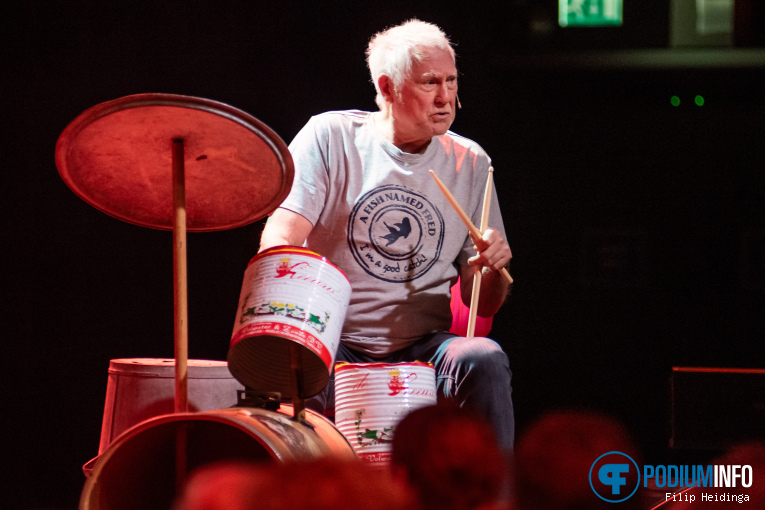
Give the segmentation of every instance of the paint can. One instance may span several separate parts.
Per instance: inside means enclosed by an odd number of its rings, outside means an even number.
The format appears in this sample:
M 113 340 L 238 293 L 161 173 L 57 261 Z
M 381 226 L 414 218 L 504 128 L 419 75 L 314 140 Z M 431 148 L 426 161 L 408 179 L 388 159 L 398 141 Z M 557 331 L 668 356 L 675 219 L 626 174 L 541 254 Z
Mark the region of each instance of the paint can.
M 395 427 L 409 412 L 422 407 L 436 404 L 435 369 L 431 363 L 410 362 L 406 363 L 338 363 L 335 368 L 335 425 L 351 444 L 360 459 L 381 466 L 386 466 L 390 461 Z
M 273 247 L 255 256 L 246 269 L 228 355 L 229 369 L 234 377 L 249 389 L 281 393 L 283 398 L 310 397 L 322 391 L 329 380 L 351 294 L 351 286 L 345 274 L 325 257 L 307 249 L 289 246 Z M 290 348 L 299 345 L 301 372 L 299 384 L 301 395 L 293 395 Z

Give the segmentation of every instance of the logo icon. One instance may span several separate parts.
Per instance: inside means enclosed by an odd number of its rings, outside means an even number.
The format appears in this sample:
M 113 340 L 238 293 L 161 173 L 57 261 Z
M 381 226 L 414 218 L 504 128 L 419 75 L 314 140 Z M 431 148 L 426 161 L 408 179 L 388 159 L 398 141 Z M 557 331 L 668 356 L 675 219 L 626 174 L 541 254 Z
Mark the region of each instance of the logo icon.
M 347 240 L 355 261 L 371 276 L 387 282 L 402 283 L 411 281 L 425 274 L 439 258 L 444 239 L 444 221 L 438 208 L 423 195 L 399 185 L 385 185 L 371 190 L 359 198 L 349 217 L 347 229 Z
M 388 384 L 388 386 L 391 391 L 392 392 L 387 395 L 392 396 L 396 396 L 401 392 L 409 388 L 409 384 L 408 383 L 411 378 L 412 381 L 417 378 L 417 373 L 411 373 L 402 378 L 399 370 L 394 369 L 389 371 L 390 377 Z
M 399 240 L 402 237 L 406 239 L 412 230 L 409 218 L 405 216 L 400 223 L 394 223 L 393 228 L 383 221 L 383 223 L 390 232 L 386 235 L 379 236 L 387 241 L 385 245 L 387 247 Z
M 636 492 L 640 482 L 640 472 L 636 462 L 629 456 L 616 450 L 599 456 L 592 465 L 589 474 L 590 485 L 595 494 L 602 500 L 613 503 L 623 502 L 631 497 Z
M 293 268 L 301 265 L 310 266 L 307 262 L 302 261 L 297 263 L 293 265 L 290 265 L 291 258 L 286 257 L 280 259 L 280 263 L 277 267 L 276 270 L 277 275 L 276 278 L 280 278 L 297 275 Z

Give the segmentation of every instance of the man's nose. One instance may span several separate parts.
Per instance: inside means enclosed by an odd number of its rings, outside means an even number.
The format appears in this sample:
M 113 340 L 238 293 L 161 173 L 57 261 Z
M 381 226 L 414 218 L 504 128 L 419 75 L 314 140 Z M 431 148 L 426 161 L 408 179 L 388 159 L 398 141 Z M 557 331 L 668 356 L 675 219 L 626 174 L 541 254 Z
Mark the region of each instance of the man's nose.
M 439 86 L 438 92 L 435 98 L 435 101 L 439 106 L 451 103 L 454 98 L 456 94 L 456 89 L 450 89 L 447 83 L 444 83 Z

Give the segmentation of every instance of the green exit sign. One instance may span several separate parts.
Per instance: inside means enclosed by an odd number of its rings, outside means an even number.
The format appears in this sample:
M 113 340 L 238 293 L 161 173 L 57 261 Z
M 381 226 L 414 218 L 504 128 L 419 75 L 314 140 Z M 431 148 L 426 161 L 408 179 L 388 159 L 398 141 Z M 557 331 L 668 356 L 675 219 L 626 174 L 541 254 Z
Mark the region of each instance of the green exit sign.
M 560 27 L 577 26 L 593 27 L 598 26 L 618 26 L 622 25 L 622 0 L 559 0 L 559 23 Z

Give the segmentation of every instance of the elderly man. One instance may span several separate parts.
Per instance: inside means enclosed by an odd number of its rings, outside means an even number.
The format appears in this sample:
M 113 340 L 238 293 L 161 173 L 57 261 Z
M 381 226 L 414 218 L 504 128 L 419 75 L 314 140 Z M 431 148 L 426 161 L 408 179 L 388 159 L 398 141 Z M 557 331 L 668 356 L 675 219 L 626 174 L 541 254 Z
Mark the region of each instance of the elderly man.
M 347 274 L 353 289 L 336 361 L 361 362 L 431 361 L 435 365 L 439 398 L 450 398 L 483 414 L 494 427 L 502 447 L 512 449 L 514 426 L 508 358 L 496 342 L 486 338 L 464 338 L 448 333 L 451 323 L 450 288 L 460 276 L 463 302 L 469 303 L 475 268 L 482 270 L 479 316 L 495 315 L 506 297 L 508 285 L 499 272 L 512 257 L 495 194 L 492 199 L 489 225 L 481 240 L 471 241 L 463 224 L 429 173 L 432 168 L 474 222 L 479 225 L 490 159 L 477 143 L 449 131 L 458 106 L 455 55 L 447 37 L 437 26 L 416 19 L 374 35 L 367 50 L 368 63 L 377 94 L 378 112 L 347 111 L 327 113 L 313 117 L 290 144 L 297 174 L 290 195 L 268 220 L 261 239 L 261 251 L 277 245 L 302 245 L 327 257 Z M 334 407 L 333 380 L 324 392 L 306 404 L 330 415 Z

